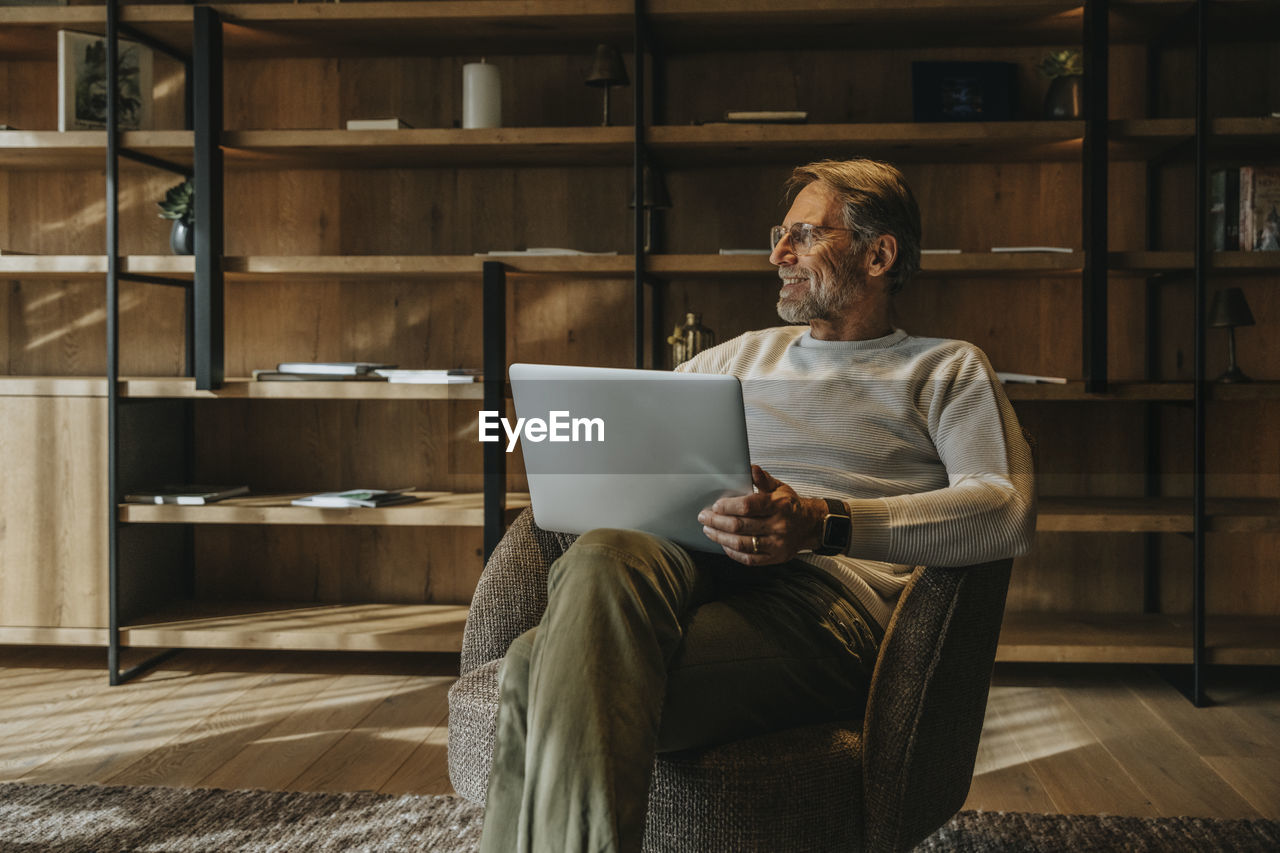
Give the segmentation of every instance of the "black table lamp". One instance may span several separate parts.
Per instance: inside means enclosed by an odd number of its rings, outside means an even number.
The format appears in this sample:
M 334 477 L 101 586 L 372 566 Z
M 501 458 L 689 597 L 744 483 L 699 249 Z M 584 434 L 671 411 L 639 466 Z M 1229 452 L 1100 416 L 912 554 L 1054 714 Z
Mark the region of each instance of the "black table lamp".
M 1225 327 L 1229 329 L 1229 364 L 1227 370 L 1215 381 L 1226 383 L 1246 382 L 1251 380 L 1238 368 L 1236 360 L 1235 327 L 1254 325 L 1255 321 L 1243 292 L 1240 288 L 1225 288 L 1216 291 L 1209 314 L 1209 325 L 1213 327 Z
M 643 194 L 642 207 L 644 215 L 644 252 L 659 252 L 663 248 L 655 243 L 655 220 L 661 211 L 672 207 L 671 199 L 661 174 L 647 164 L 643 167 L 642 180 Z M 633 194 L 628 206 L 633 210 L 636 206 L 636 198 Z
M 629 78 L 620 52 L 615 48 L 601 43 L 596 49 L 595 59 L 586 81 L 587 86 L 604 88 L 603 126 L 609 126 L 610 104 L 610 91 L 613 86 L 622 85 L 629 85 Z

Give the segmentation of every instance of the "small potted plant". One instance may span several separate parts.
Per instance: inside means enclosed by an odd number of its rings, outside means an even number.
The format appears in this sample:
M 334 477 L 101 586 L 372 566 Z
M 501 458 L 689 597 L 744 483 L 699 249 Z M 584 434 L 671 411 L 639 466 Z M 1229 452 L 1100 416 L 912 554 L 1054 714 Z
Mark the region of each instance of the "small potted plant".
M 1045 57 L 1038 66 L 1041 74 L 1051 81 L 1044 102 L 1044 117 L 1050 119 L 1080 119 L 1083 115 L 1083 65 L 1080 51 L 1067 49 L 1052 53 Z
M 174 254 L 183 255 L 191 255 L 194 251 L 194 231 L 193 227 L 194 215 L 194 186 L 190 178 L 168 190 L 163 201 L 157 203 L 161 210 L 160 217 L 174 221 L 170 237 L 170 247 Z

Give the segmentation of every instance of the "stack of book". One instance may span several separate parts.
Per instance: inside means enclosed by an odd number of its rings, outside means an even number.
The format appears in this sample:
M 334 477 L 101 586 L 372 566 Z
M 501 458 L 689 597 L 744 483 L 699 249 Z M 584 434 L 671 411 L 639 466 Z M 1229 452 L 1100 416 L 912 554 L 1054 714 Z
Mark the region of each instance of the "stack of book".
M 231 486 L 183 484 L 141 489 L 124 495 L 124 501 L 130 503 L 186 505 L 204 505 L 232 497 L 249 494 L 249 487 L 242 485 Z
M 385 378 L 374 372 L 379 369 L 394 368 L 395 364 L 388 364 L 368 362 L 285 362 L 278 364 L 274 370 L 255 370 L 253 375 L 256 380 L 263 381 L 338 381 L 365 380 L 381 381 Z
M 441 369 L 397 369 L 396 365 L 370 362 L 283 362 L 273 370 L 255 370 L 253 376 L 258 381 L 388 381 L 394 383 L 441 384 L 468 383 L 479 381 L 482 377 L 481 370 L 469 368 Z
M 1280 251 L 1280 167 L 1244 167 L 1218 170 L 1211 173 L 1209 185 L 1210 200 L 1209 223 L 1210 249 L 1216 251 Z
M 320 493 L 292 500 L 292 505 L 308 507 L 335 508 L 379 507 L 418 501 L 422 499 L 409 493 L 413 487 L 392 490 L 356 489 L 337 492 Z

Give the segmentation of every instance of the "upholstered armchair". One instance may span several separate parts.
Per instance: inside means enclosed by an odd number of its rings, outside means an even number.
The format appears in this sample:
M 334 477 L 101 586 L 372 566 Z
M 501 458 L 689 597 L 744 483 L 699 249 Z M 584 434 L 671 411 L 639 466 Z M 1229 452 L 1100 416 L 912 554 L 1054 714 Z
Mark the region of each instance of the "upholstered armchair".
M 909 849 L 944 823 L 962 806 L 968 791 L 981 730 L 1012 561 L 1002 560 L 967 568 L 920 568 L 903 591 L 881 648 L 863 719 L 786 730 L 702 750 L 658 755 L 653 768 L 644 841 L 645 853 L 772 853 Z M 525 509 L 493 553 L 480 579 L 465 629 L 459 679 L 449 693 L 449 771 L 456 792 L 475 803 L 484 803 L 495 735 L 499 664 L 513 638 L 539 623 L 546 605 L 548 568 L 575 537 L 540 530 Z

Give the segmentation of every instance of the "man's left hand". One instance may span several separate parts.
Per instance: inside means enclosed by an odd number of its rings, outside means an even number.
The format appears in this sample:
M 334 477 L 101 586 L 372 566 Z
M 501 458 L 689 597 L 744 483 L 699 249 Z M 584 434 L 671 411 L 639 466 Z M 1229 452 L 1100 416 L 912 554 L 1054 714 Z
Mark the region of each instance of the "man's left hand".
M 745 565 L 769 565 L 783 563 L 795 557 L 800 551 L 813 548 L 820 544 L 822 522 L 827 513 L 827 505 L 821 498 L 802 498 L 789 486 L 777 480 L 759 466 L 752 465 L 752 476 L 757 492 L 750 495 L 722 498 L 698 515 L 706 537 L 721 545 L 726 555 Z

